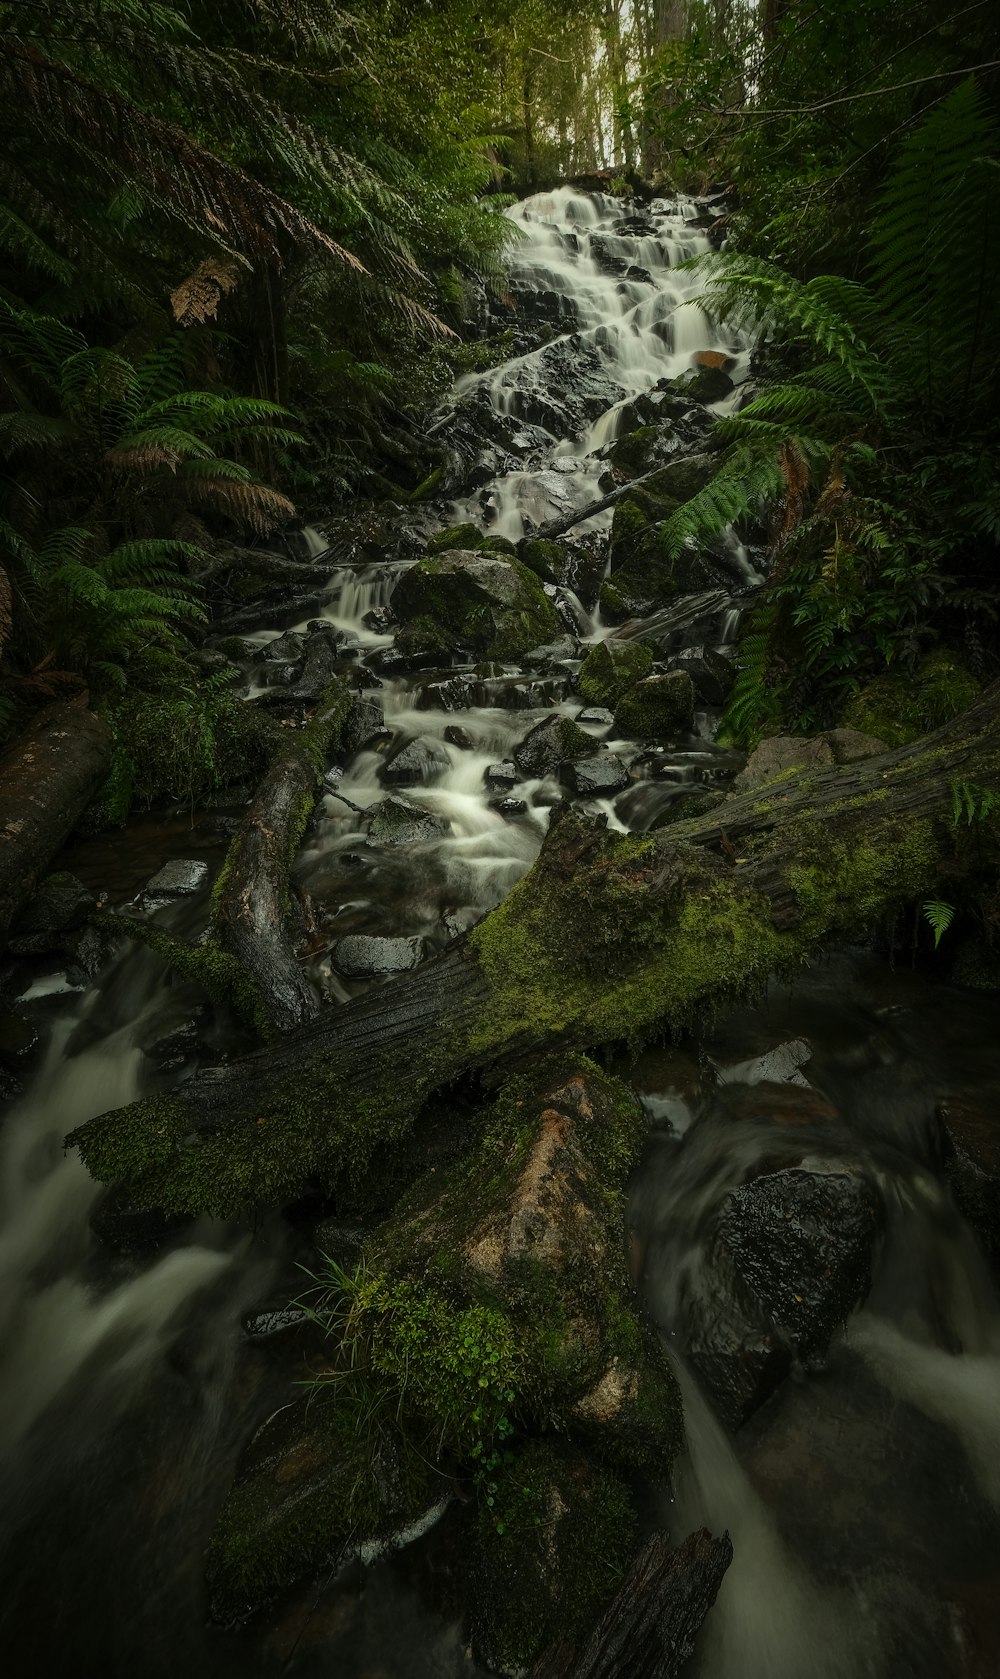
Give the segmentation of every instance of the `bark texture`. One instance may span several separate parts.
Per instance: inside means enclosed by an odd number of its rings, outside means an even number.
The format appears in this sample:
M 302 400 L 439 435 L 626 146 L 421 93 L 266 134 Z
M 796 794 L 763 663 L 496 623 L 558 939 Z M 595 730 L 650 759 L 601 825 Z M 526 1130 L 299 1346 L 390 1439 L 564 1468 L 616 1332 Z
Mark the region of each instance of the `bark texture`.
M 18 910 L 33 891 L 110 770 L 112 741 L 108 725 L 91 711 L 69 704 L 54 704 L 43 711 L 0 761 L 0 941 L 5 940 Z
M 664 1533 L 655 1534 L 642 1549 L 584 1649 L 577 1657 L 563 1650 L 548 1651 L 533 1668 L 530 1679 L 677 1679 L 694 1648 L 694 1640 L 715 1599 L 734 1552 L 728 1534 L 716 1540 L 704 1528 L 689 1536 L 676 1550 Z

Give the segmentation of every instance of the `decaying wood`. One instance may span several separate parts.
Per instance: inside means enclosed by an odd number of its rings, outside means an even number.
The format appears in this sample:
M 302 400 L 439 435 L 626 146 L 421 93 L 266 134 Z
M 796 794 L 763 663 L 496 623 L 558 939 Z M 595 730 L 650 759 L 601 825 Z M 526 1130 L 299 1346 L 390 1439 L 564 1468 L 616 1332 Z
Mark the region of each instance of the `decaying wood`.
M 728 1534 L 716 1540 L 703 1528 L 674 1548 L 665 1534 L 655 1534 L 642 1549 L 584 1648 L 577 1654 L 563 1647 L 546 1652 L 534 1668 L 529 1679 L 677 1679 L 694 1648 L 695 1638 L 713 1604 L 734 1552 Z
M 213 924 L 220 947 L 249 973 L 276 1029 L 284 1033 L 312 1018 L 319 1010 L 319 1001 L 296 957 L 289 875 L 306 816 L 311 808 L 318 778 L 315 761 L 304 738 L 291 731 L 287 740 L 258 788 L 230 848 L 214 901 Z M 309 729 L 311 737 L 331 724 L 343 709 L 340 692 L 324 703 Z
M 83 707 L 65 703 L 46 707 L 0 761 L 0 941 L 7 936 L 16 913 L 37 885 L 110 770 L 112 741 L 107 723 Z

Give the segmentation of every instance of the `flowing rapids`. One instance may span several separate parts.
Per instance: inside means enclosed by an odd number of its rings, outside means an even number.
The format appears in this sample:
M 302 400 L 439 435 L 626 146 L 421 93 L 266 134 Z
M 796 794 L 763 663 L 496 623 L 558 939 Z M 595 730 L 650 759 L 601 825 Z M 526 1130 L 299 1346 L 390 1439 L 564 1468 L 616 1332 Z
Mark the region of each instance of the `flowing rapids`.
M 935 1170 L 928 1144 L 935 1102 L 956 1086 L 1000 1089 L 1000 1063 L 986 1009 L 863 959 L 841 959 L 704 1038 L 700 1053 L 650 1052 L 626 1068 L 650 1115 L 651 1146 L 635 1185 L 631 1221 L 644 1297 L 676 1360 L 688 1418 L 688 1445 L 670 1490 L 652 1489 L 656 1516 L 680 1538 L 702 1524 L 732 1533 L 735 1558 L 694 1659 L 695 1679 L 967 1679 L 995 1672 L 1000 1645 L 987 1605 L 1000 1573 L 1000 1317 L 984 1261 Z M 250 1310 L 294 1296 L 311 1249 L 283 1230 L 159 1229 L 128 1258 L 107 1250 L 90 1229 L 101 1196 L 61 1140 L 72 1126 L 240 1049 L 239 1042 L 148 954 L 120 952 L 93 981 L 40 961 L 17 976 L 21 1008 L 36 1022 L 44 1047 L 31 1083 L 0 1129 L 0 1538 L 4 1559 L 0 1639 L 11 1673 L 139 1674 L 342 1673 L 353 1679 L 439 1679 L 478 1672 L 450 1615 L 432 1608 L 418 1545 L 396 1557 L 358 1558 L 247 1632 L 206 1632 L 200 1558 L 240 1450 L 257 1425 L 291 1396 L 279 1359 L 246 1339 L 240 1324 Z M 569 589 L 554 590 L 570 647 L 520 666 L 379 674 L 394 637 L 388 613 L 405 558 L 345 559 L 332 568 L 325 600 L 293 629 L 321 619 L 342 634 L 342 664 L 360 694 L 382 705 L 385 729 L 328 781 L 295 868 L 320 934 L 304 956 L 313 983 L 335 1009 L 370 981 L 339 969 L 332 950 L 347 933 L 413 941 L 414 959 L 430 955 L 497 905 L 534 862 L 561 787 L 548 776 L 520 783 L 507 810 L 484 779 L 540 718 L 582 711 L 571 681 L 589 645 L 611 634 L 644 634 L 665 658 L 695 642 L 730 652 L 744 601 L 760 576 L 735 536 L 720 553 L 720 585 L 617 632 Z M 635 425 L 630 406 L 705 357 L 724 358 L 738 386 L 747 354 L 692 302 L 698 280 L 676 264 L 709 248 L 703 205 L 659 200 L 636 218 L 616 200 L 562 189 L 520 204 L 513 283 L 522 314 L 553 325 L 544 342 L 458 388 L 454 403 L 504 437 L 459 500 L 433 513 L 440 526 L 467 520 L 514 540 L 599 499 L 608 445 Z M 888 1209 L 867 1303 L 838 1331 L 825 1361 L 802 1367 L 734 1436 L 718 1421 L 678 1346 L 678 1327 L 692 1300 L 713 1303 L 711 1223 L 726 1197 L 768 1159 L 828 1158 L 850 1144 Z M 597 718 L 581 725 L 626 763 L 629 786 L 588 806 L 621 830 L 656 827 L 685 790 L 725 784 L 739 760 L 713 743 L 717 713 L 702 705 L 691 735 L 649 751 Z M 221 862 L 223 839 L 204 819 L 142 825 L 69 858 L 121 901 L 171 854 Z M 418 738 L 435 752 L 438 775 L 404 794 L 437 822 L 431 837 L 379 849 L 367 843 L 367 816 L 382 797 L 386 744 Z M 778 1080 L 792 1103 L 816 1089 L 833 1105 L 839 1129 L 723 1118 L 710 1107 L 714 1091 Z M 194 936 L 209 914 L 205 890 L 152 913 Z M 278 678 L 265 660 L 251 664 L 246 703 L 266 703 Z M 610 509 L 572 530 L 601 557 Z M 262 651 L 288 624 L 260 623 L 249 640 Z M 323 533 L 305 533 L 310 555 L 328 552 Z

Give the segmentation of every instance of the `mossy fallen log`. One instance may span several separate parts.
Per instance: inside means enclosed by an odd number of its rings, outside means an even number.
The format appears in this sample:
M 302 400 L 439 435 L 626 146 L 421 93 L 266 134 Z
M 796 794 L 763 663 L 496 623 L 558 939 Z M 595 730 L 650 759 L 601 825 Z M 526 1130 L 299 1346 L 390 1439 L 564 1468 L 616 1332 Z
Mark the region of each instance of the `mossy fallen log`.
M 33 891 L 101 783 L 106 779 L 111 765 L 112 739 L 108 724 L 92 712 L 75 704 L 61 703 L 46 707 L 8 750 L 0 763 L 0 942 L 5 940 L 18 910 Z
M 90 1170 L 104 1182 L 124 1178 L 135 1201 L 176 1211 L 235 1211 L 363 1176 L 376 1150 L 407 1132 L 431 1092 L 473 1074 L 495 1076 L 537 1050 L 632 1041 L 691 1023 L 699 1012 L 753 994 L 774 971 L 793 972 L 833 939 L 857 939 L 903 905 L 953 890 L 955 881 L 997 855 L 997 815 L 971 829 L 954 826 L 955 786 L 1000 788 L 1000 684 L 993 684 L 969 711 L 918 743 L 838 769 L 787 775 L 726 801 L 706 815 L 652 834 L 613 834 L 575 811 L 558 812 L 534 869 L 477 929 L 426 964 L 346 1008 L 328 1010 L 269 1050 L 88 1123 L 73 1134 Z

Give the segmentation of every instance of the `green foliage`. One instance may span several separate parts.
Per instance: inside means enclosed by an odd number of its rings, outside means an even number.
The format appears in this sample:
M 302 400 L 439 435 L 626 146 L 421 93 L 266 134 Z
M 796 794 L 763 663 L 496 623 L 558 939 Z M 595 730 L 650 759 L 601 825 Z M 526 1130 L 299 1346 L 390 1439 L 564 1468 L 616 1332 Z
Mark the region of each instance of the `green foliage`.
M 830 722 L 865 678 L 893 664 L 912 665 L 944 628 L 961 637 L 972 626 L 992 623 L 999 605 L 996 562 L 1000 479 L 993 450 L 1000 328 L 1000 177 L 995 166 L 996 138 L 982 98 L 971 78 L 939 103 L 903 146 L 881 196 L 869 285 L 827 274 L 802 282 L 766 261 L 737 255 L 710 258 L 706 303 L 716 315 L 781 342 L 798 369 L 765 387 L 746 407 L 717 427 L 730 449 L 718 475 L 669 519 L 664 540 L 675 555 L 731 522 L 772 523 L 772 581 L 746 628 L 743 665 L 724 724 L 731 739 L 747 743 L 776 720 L 802 731 Z
M 983 788 L 963 781 L 954 781 L 952 785 L 952 824 L 956 829 L 962 825 L 969 826 L 984 823 L 994 811 L 1000 811 L 1000 790 Z

